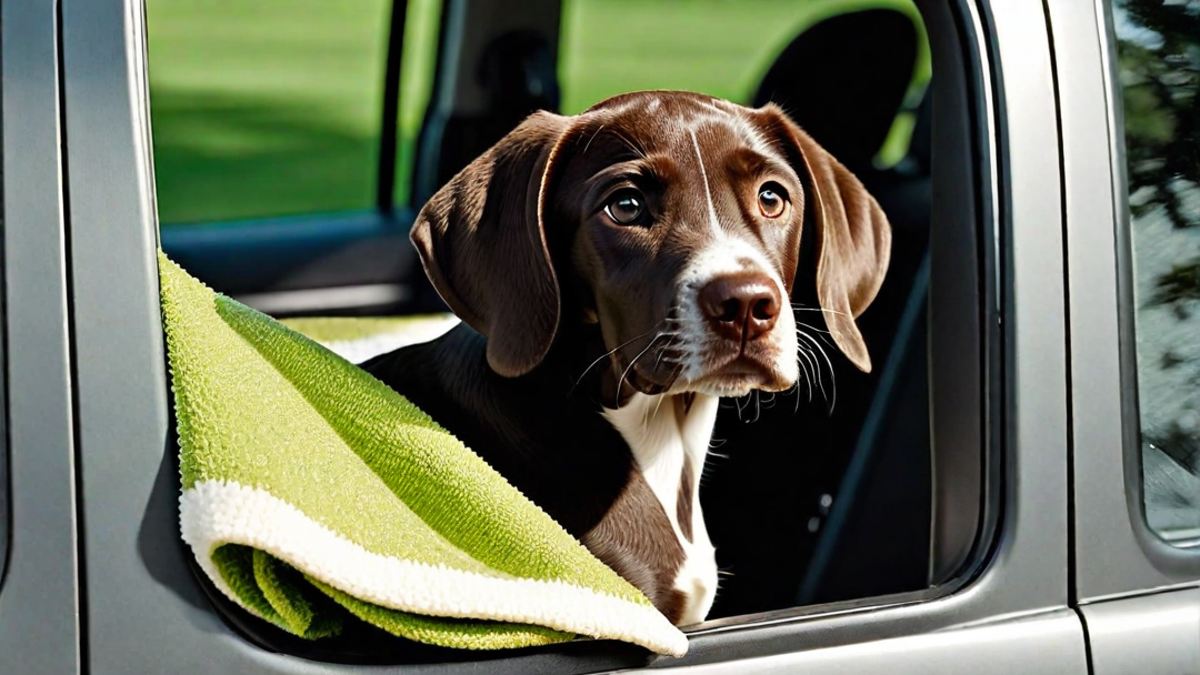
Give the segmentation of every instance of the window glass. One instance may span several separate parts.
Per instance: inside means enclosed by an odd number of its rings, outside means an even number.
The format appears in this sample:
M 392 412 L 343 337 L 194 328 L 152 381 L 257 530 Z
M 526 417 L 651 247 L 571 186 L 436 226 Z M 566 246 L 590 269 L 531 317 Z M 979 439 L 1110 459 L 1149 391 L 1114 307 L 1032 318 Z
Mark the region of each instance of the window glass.
M 158 208 L 161 221 L 166 224 L 364 209 L 374 206 L 381 127 L 382 96 L 391 0 L 149 0 L 147 8 L 150 85 Z M 432 44 L 436 42 L 437 0 L 411 0 L 406 28 L 405 53 L 401 94 L 398 185 L 406 186 L 412 141 L 428 94 L 428 72 L 432 72 Z M 404 203 L 408 190 L 400 188 L 397 202 Z
M 920 24 L 919 14 L 911 0 L 812 0 L 796 2 L 773 0 L 701 0 L 684 4 L 662 0 L 564 0 L 559 72 L 563 113 L 574 114 L 607 97 L 628 91 L 661 88 L 692 90 L 747 104 L 773 61 L 794 37 L 825 18 L 864 9 L 889 8 L 903 11 Z M 905 155 L 915 117 L 909 110 L 901 113 L 880 155 L 880 162 L 889 166 Z M 924 43 L 914 76 L 914 93 L 917 99 L 930 75 L 928 48 Z
M 1137 368 L 1146 515 L 1151 527 L 1170 541 L 1200 537 L 1200 99 L 1200 3 L 1190 0 L 1115 0 L 1113 9 L 1124 110 L 1134 283 Z

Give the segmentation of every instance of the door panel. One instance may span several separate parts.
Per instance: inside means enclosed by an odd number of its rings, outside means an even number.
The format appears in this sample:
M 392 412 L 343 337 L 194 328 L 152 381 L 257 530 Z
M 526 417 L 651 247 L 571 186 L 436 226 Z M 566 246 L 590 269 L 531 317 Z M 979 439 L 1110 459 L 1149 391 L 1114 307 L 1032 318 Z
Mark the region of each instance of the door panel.
M 1179 673 L 1200 673 L 1200 588 L 1184 590 L 1090 604 L 1081 609 L 1088 635 L 1094 675 L 1165 675 Z
M 1165 362 L 1138 363 L 1135 318 L 1152 303 L 1135 295 L 1137 262 L 1149 268 L 1150 259 L 1134 260 L 1132 230 L 1155 232 L 1166 229 L 1146 218 L 1131 219 L 1122 85 L 1138 76 L 1129 72 L 1119 77 L 1110 0 L 1057 0 L 1047 4 L 1054 36 L 1063 136 L 1063 165 L 1070 306 L 1074 492 L 1075 591 L 1082 604 L 1197 584 L 1200 579 L 1200 551 L 1182 530 L 1172 544 L 1149 528 L 1145 508 L 1148 487 L 1174 478 L 1185 507 L 1195 475 L 1178 465 L 1165 477 L 1151 461 L 1162 456 L 1148 453 L 1143 465 L 1143 434 L 1139 422 L 1139 367 L 1150 370 L 1173 367 Z M 1172 1 L 1155 0 L 1141 4 L 1146 11 L 1171 9 Z M 1183 401 L 1191 390 L 1179 389 L 1174 397 Z M 1188 362 L 1173 364 L 1186 370 Z M 1157 339 L 1153 331 L 1142 337 Z M 1127 22 L 1124 30 L 1137 30 Z M 1143 165 L 1155 159 L 1142 157 Z

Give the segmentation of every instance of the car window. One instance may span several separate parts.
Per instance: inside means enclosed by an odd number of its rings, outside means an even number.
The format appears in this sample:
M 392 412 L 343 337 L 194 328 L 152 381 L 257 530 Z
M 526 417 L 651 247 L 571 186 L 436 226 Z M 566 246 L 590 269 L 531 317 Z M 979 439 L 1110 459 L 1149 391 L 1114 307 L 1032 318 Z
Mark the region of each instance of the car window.
M 391 0 L 148 0 L 147 9 L 150 87 L 158 210 L 164 225 L 366 209 L 375 205 Z M 412 141 L 428 95 L 429 77 L 418 75 L 432 68 L 439 0 L 411 0 L 404 43 L 396 180 L 396 202 L 406 204 Z
M 1123 102 L 1135 313 L 1138 406 L 1142 449 L 1146 517 L 1150 526 L 1167 540 L 1182 541 L 1200 538 L 1200 99 L 1200 5 L 1172 0 L 1115 0 L 1113 10 Z
M 617 0 L 563 0 L 561 18 L 548 27 L 516 12 L 502 18 L 484 2 L 464 3 L 442 17 L 440 0 L 408 1 L 401 69 L 395 201 L 406 206 L 414 173 L 425 175 L 461 154 L 476 157 L 502 133 L 483 82 L 485 63 L 456 63 L 490 51 L 471 48 L 533 24 L 558 43 L 559 112 L 572 115 L 613 94 L 652 88 L 695 90 L 753 106 L 790 91 L 793 104 L 780 104 L 869 187 L 893 224 L 891 265 L 879 293 L 858 323 L 871 349 L 873 371 L 862 373 L 838 353 L 813 297 L 798 318 L 813 346 L 803 351 L 806 384 L 787 392 L 726 401 L 714 435 L 715 451 L 703 475 L 701 497 L 723 576 L 710 619 L 730 621 L 795 607 L 928 590 L 950 578 L 930 573 L 939 565 L 959 570 L 961 561 L 930 563 L 958 549 L 937 537 L 931 397 L 937 373 L 952 357 L 931 354 L 930 233 L 933 176 L 927 88 L 932 65 L 924 26 L 912 0 L 747 0 L 736 3 Z M 368 209 L 377 202 L 379 148 L 386 131 L 381 123 L 391 3 L 386 0 L 303 0 L 298 4 L 275 0 L 148 0 L 151 93 L 158 204 L 164 225 Z M 282 257 L 330 254 L 322 261 L 342 272 L 386 258 L 372 284 L 422 272 L 397 270 L 402 239 L 357 241 L 341 250 L 324 240 L 295 242 L 317 230 L 337 229 L 332 217 L 288 240 L 238 231 L 224 250 L 208 243 L 209 232 L 236 228 L 174 227 L 172 258 L 206 282 L 224 269 L 266 271 L 228 294 L 262 298 L 261 290 L 323 293 L 341 286 L 303 258 L 295 275 L 266 278 Z M 542 70 L 502 80 L 517 99 L 544 84 Z M 967 434 L 954 452 L 971 453 L 959 466 L 976 467 L 985 442 Z M 839 96 L 795 85 L 823 71 L 838 74 L 822 81 Z M 795 55 L 816 45 L 831 61 L 818 69 Z M 971 491 L 962 520 L 975 527 L 980 492 Z M 962 340 L 972 364 L 979 361 L 974 341 Z M 423 158 L 414 163 L 415 139 L 421 134 Z M 419 305 L 421 313 L 446 309 L 435 304 Z M 368 214 L 365 230 L 384 220 Z M 954 180 L 975 180 L 966 168 Z M 426 108 L 436 84 L 437 105 Z M 971 217 L 952 221 L 973 228 Z

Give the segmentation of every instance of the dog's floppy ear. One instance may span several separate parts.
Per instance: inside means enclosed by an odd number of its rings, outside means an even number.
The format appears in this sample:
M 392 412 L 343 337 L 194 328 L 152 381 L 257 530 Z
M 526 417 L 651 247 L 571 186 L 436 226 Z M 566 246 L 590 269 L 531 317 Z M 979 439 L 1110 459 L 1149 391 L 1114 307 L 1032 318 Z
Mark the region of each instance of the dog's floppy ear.
M 487 355 L 490 367 L 503 376 L 513 377 L 526 374 L 542 361 L 557 332 L 560 310 L 560 291 L 547 246 L 542 211 L 555 150 L 569 125 L 569 118 L 538 111 L 454 177 L 430 199 L 417 216 L 410 237 L 419 254 L 426 273 L 441 298 L 463 321 L 488 338 Z
M 858 179 L 776 106 L 768 103 L 760 112 L 766 116 L 766 127 L 784 143 L 795 168 L 808 183 L 810 204 L 817 228 L 817 293 L 827 325 L 838 347 L 861 371 L 871 372 L 871 359 L 855 320 L 873 301 L 882 283 L 890 261 L 891 243 L 891 227 L 880 206 Z

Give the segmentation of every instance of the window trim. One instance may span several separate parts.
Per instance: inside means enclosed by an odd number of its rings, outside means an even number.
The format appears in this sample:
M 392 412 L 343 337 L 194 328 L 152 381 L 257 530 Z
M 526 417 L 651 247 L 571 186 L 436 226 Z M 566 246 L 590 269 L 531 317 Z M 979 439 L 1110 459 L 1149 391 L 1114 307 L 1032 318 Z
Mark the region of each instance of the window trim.
M 83 606 L 76 505 L 78 446 L 74 433 L 69 266 L 70 241 L 66 197 L 64 82 L 61 65 L 65 50 L 60 41 L 61 8 L 48 4 L 10 1 L 0 4 L 0 57 L 3 115 L 3 265 L 3 395 L 3 452 L 8 458 L 6 494 L 9 505 L 7 537 L 12 537 L 0 589 L 0 653 L 7 670 L 73 673 L 82 659 Z
M 428 306 L 426 283 L 415 252 L 406 241 L 416 212 L 401 206 L 388 215 L 377 210 L 251 220 L 210 222 L 164 228 L 159 235 L 162 248 L 174 260 L 218 290 L 259 310 L 270 311 L 275 298 L 335 287 L 349 289 L 371 285 L 387 285 L 395 288 L 397 300 L 382 303 L 368 299 L 360 304 L 336 308 L 326 305 L 320 308 L 322 313 L 385 311 Z M 347 251 L 359 251 L 360 264 L 349 266 L 339 263 Z M 316 311 L 311 308 L 296 312 L 270 312 L 279 315 Z
M 408 0 L 392 0 L 389 26 L 381 119 L 380 151 L 377 164 L 376 209 L 380 214 L 391 215 L 395 209 L 395 184 L 397 152 L 400 122 L 399 118 L 403 48 L 405 43 L 405 34 L 409 4 Z

